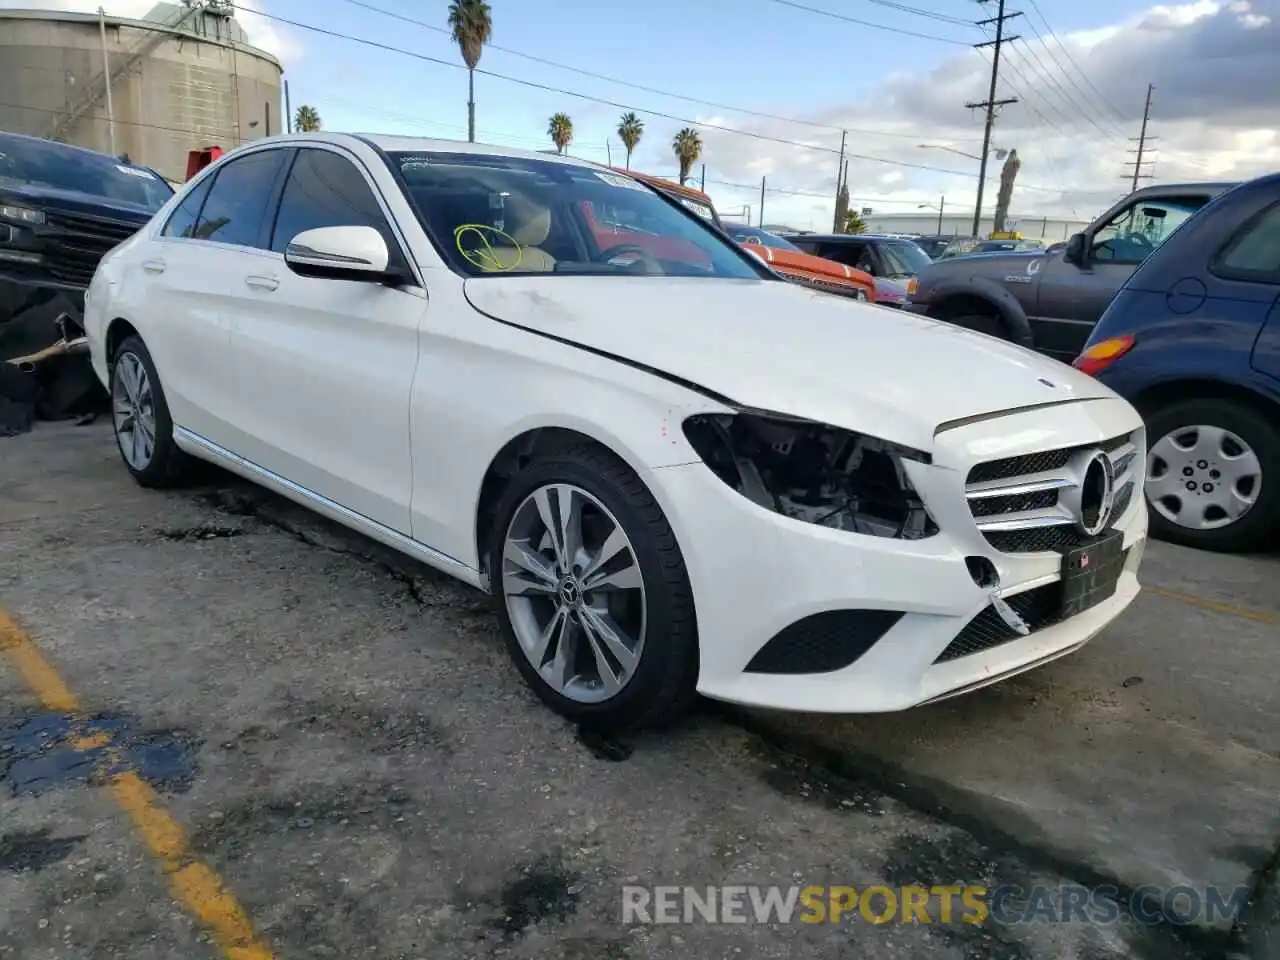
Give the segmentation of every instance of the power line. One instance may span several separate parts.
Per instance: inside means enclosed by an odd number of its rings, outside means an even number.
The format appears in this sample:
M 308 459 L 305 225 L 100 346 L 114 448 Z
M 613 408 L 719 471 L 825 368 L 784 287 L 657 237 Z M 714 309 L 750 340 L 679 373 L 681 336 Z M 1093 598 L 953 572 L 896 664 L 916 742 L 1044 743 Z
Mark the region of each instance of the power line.
M 486 48 L 536 63 L 617 85 L 668 98 L 765 119 L 835 131 L 845 130 L 864 135 L 915 139 L 915 134 L 847 128 L 832 124 L 764 112 L 680 94 L 588 70 L 489 42 Z M 434 32 L 451 36 L 450 30 L 425 21 L 389 10 L 361 0 L 343 0 L 350 4 Z M 892 0 L 879 0 L 886 4 Z
M 994 22 L 996 32 L 994 40 L 973 45 L 977 50 L 991 45 L 993 50 L 988 99 L 984 102 L 968 102 L 965 107 L 985 109 L 984 134 L 972 230 L 972 236 L 978 236 L 979 232 L 988 159 L 991 151 L 991 136 L 996 111 L 999 107 L 1018 102 L 1016 97 L 996 100 L 996 96 L 1001 48 L 1004 44 L 1018 38 L 1004 36 L 1004 25 L 1006 21 L 1021 15 L 1020 13 L 1005 14 L 1005 0 L 997 0 L 998 12 L 995 18 L 978 22 L 979 28 Z
M 771 0 L 773 2 L 783 6 L 865 27 L 943 43 L 961 46 L 969 45 L 964 41 L 883 25 L 795 2 L 795 0 Z
M 477 67 L 475 73 L 530 88 L 664 119 L 689 126 L 738 135 L 765 142 L 771 142 L 822 153 L 839 154 L 835 148 L 697 120 L 519 78 Z M 247 8 L 240 8 L 239 13 L 259 17 L 323 35 L 352 42 L 458 70 L 466 69 L 462 63 L 450 61 L 386 44 Z M 976 177 L 974 173 L 868 155 L 845 153 L 849 157 L 863 161 L 969 178 Z M 1026 189 L 1055 193 L 1060 193 L 1057 189 L 1026 185 Z
M 1059 36 L 1055 33 L 1035 0 L 1030 0 L 1032 6 L 1067 59 L 1097 96 L 1100 102 L 1109 109 L 1119 122 L 1127 122 L 1124 116 L 1106 97 L 1093 82 L 1086 71 L 1081 69 Z

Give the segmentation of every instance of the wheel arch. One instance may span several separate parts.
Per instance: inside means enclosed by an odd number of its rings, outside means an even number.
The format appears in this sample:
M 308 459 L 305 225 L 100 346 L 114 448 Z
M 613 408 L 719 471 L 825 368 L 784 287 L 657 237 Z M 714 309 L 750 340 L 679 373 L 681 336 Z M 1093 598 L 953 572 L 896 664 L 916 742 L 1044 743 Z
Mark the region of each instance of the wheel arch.
M 131 335 L 141 337 L 141 335 L 135 326 L 128 320 L 122 317 L 116 317 L 107 324 L 104 336 L 104 358 L 109 368 L 119 346 Z
M 1009 330 L 1013 342 L 1029 347 L 1033 346 L 1033 335 L 1029 320 L 1016 298 L 1004 287 L 986 278 L 973 278 L 966 281 L 944 285 L 933 294 L 927 314 L 932 318 L 946 321 L 971 313 L 993 313 L 1001 319 Z
M 526 427 L 509 439 L 491 459 L 482 477 L 476 496 L 473 515 L 473 533 L 478 569 L 483 583 L 488 584 L 491 559 L 488 555 L 488 533 L 494 520 L 494 513 L 503 493 L 514 477 L 536 457 L 575 446 L 588 445 L 596 447 L 619 459 L 640 476 L 644 470 L 622 445 L 612 438 L 604 439 L 575 426 L 547 424 Z
M 1210 377 L 1192 377 L 1168 380 L 1146 386 L 1129 401 L 1146 418 L 1148 414 L 1161 406 L 1191 399 L 1213 399 L 1233 401 L 1247 406 L 1259 413 L 1271 417 L 1280 417 L 1280 402 L 1251 387 Z

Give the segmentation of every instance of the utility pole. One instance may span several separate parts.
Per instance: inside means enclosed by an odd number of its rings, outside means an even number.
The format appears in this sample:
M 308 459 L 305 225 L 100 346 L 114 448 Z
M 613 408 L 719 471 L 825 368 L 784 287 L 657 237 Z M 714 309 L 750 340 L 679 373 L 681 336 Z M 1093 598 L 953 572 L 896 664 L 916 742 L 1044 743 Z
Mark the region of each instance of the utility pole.
M 845 153 L 847 137 L 847 131 L 843 131 L 838 163 L 835 203 L 835 213 L 833 217 L 833 233 L 842 233 L 842 227 L 839 221 L 839 197 L 845 173 Z
M 765 193 L 766 191 L 766 177 L 762 176 L 760 205 L 759 210 L 759 227 L 763 229 Z
M 104 7 L 98 7 L 105 90 L 109 132 L 110 152 L 113 156 L 117 154 L 117 146 L 112 94 L 112 82 L 110 70 L 110 61 L 108 51 Z
M 1018 102 L 1016 97 L 997 100 L 996 95 L 1001 50 L 1003 45 L 1020 37 L 1004 35 L 1004 22 L 1022 15 L 1017 12 L 1005 14 L 1005 0 L 997 0 L 998 8 L 996 17 L 976 22 L 979 27 L 995 23 L 996 33 L 994 40 L 972 45 L 979 49 L 990 46 L 993 50 L 988 99 L 982 102 L 970 102 L 965 104 L 969 109 L 982 108 L 986 111 L 982 154 L 972 230 L 972 235 L 976 238 L 979 234 L 988 157 L 991 150 L 991 135 L 996 112 L 1000 107 Z M 990 0 L 978 0 L 983 4 Z
M 705 193 L 706 183 L 706 167 L 705 163 L 701 165 L 701 184 L 700 188 L 701 192 Z
M 1137 191 L 1139 180 L 1144 179 L 1152 179 L 1154 175 L 1142 173 L 1143 164 L 1152 162 L 1143 160 L 1148 142 L 1159 138 L 1147 136 L 1147 132 L 1154 87 L 1149 83 L 1147 92 L 1141 129 L 1139 138 L 1130 138 L 1131 142 L 1137 142 L 1137 149 L 1128 151 L 1130 153 L 1136 153 L 1136 160 L 1125 164 L 1134 166 L 1131 181 L 1131 191 Z M 1125 174 L 1124 179 L 1130 179 L 1129 175 Z
M 607 165 L 612 168 L 611 151 L 611 145 L 608 139 L 606 139 Z
M 285 103 L 285 109 L 287 133 L 293 134 L 293 114 L 292 114 L 288 80 L 283 80 L 283 88 Z
M 940 198 L 937 233 L 942 236 L 943 228 L 943 222 L 945 207 L 945 195 L 941 195 Z

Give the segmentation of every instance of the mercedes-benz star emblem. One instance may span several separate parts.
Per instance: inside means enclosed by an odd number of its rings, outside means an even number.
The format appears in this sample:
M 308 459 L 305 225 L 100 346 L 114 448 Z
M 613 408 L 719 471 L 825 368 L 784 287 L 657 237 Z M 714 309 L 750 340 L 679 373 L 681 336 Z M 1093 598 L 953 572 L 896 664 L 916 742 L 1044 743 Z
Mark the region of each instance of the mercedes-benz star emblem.
M 1076 522 L 1078 530 L 1086 536 L 1094 536 L 1105 530 L 1111 520 L 1115 502 L 1114 468 L 1109 455 L 1098 450 L 1086 462 L 1080 489 L 1079 515 Z

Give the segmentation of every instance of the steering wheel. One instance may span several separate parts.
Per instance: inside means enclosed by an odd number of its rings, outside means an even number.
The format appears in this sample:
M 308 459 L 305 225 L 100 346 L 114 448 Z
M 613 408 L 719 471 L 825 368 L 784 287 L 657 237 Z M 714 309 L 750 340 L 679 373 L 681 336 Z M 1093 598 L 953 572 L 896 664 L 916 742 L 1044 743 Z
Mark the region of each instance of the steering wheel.
M 660 267 L 650 251 L 641 245 L 632 243 L 621 243 L 601 250 L 594 259 L 599 262 L 608 263 L 620 257 L 632 254 L 636 254 L 636 260 L 625 266 L 632 266 L 638 263 L 643 263 L 647 271 L 654 272 L 660 272 Z
M 1146 235 L 1139 233 L 1131 233 L 1110 238 L 1095 245 L 1092 252 L 1093 258 L 1104 261 L 1120 259 L 1119 255 L 1125 252 L 1124 247 L 1129 244 L 1141 248 L 1136 259 L 1145 259 L 1156 247 Z M 1104 250 L 1108 256 L 1100 256 Z

